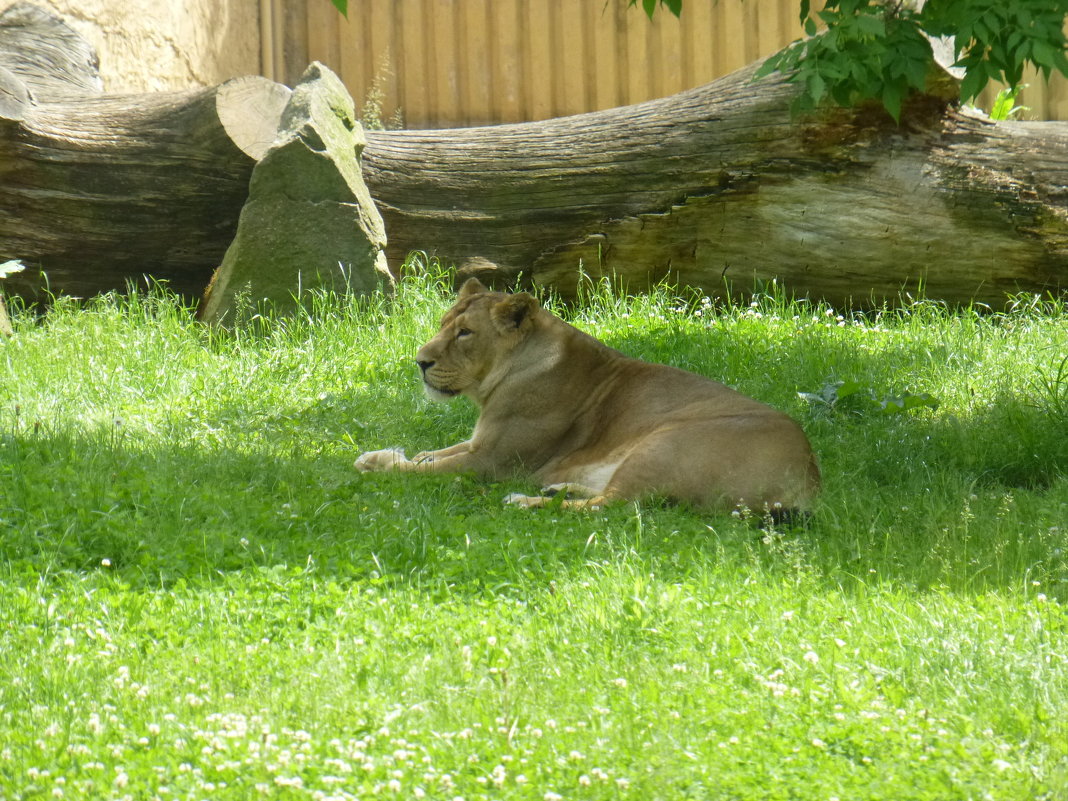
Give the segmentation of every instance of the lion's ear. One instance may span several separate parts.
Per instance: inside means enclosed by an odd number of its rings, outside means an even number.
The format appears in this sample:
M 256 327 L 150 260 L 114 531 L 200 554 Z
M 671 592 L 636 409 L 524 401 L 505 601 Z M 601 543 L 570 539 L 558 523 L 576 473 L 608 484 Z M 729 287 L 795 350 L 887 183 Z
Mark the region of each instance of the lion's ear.
M 540 307 L 538 301 L 531 295 L 525 292 L 511 295 L 495 304 L 491 310 L 491 318 L 494 324 L 503 334 L 520 329 L 534 314 Z
M 458 299 L 462 300 L 475 295 L 489 292 L 488 288 L 480 281 L 476 278 L 472 277 L 467 280 L 462 286 L 458 294 Z

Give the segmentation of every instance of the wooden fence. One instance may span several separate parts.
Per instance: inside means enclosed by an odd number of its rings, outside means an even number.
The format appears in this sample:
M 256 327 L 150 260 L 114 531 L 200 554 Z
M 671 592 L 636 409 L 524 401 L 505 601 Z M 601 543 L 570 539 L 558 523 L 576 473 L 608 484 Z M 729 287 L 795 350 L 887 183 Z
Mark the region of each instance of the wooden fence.
M 398 116 L 408 128 L 449 127 L 535 120 L 639 102 L 703 84 L 773 52 L 801 35 L 797 0 L 687 0 L 680 20 L 663 11 L 652 22 L 637 8 L 628 8 L 625 0 L 349 0 L 348 20 L 340 16 L 328 0 L 263 0 L 264 74 L 292 85 L 309 61 L 320 60 L 340 75 L 359 105 L 369 100 L 385 121 Z M 1068 81 L 1058 78 L 1048 87 L 1036 76 L 1023 101 L 1033 119 L 1068 119 Z M 980 102 L 989 108 L 993 89 Z

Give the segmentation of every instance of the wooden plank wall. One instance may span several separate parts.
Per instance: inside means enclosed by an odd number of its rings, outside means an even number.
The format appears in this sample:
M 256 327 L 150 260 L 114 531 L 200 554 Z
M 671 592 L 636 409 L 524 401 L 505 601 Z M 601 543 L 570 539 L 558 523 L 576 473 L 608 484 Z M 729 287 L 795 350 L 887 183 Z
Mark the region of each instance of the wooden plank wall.
M 681 19 L 659 12 L 652 23 L 638 8 L 629 9 L 623 0 L 349 0 L 348 20 L 340 16 L 328 0 L 264 0 L 274 13 L 263 15 L 274 22 L 264 33 L 272 58 L 265 73 L 291 85 L 311 60 L 320 60 L 341 76 L 359 106 L 377 89 L 383 118 L 398 114 L 407 128 L 455 127 L 542 119 L 639 102 L 703 84 L 771 53 L 801 35 L 797 0 L 688 0 Z M 1026 117 L 1068 119 L 1068 81 L 1057 79 L 1049 88 L 1036 76 L 1023 101 L 1032 108 Z M 989 89 L 982 102 L 988 109 L 994 91 Z

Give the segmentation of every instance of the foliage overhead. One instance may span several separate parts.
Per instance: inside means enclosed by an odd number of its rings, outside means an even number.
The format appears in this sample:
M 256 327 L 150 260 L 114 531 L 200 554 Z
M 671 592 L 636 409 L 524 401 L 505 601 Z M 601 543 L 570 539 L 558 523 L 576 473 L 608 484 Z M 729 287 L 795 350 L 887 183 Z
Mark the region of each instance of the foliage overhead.
M 900 120 L 903 99 L 912 91 L 923 91 L 933 58 L 929 37 L 952 37 L 955 65 L 965 70 L 960 93 L 964 102 L 975 98 L 991 79 L 1017 87 L 1027 66 L 1038 68 L 1047 79 L 1054 69 L 1068 76 L 1064 27 L 1068 11 L 1068 0 L 929 0 L 924 4 L 909 0 L 826 0 L 822 9 L 813 13 L 811 0 L 800 0 L 800 19 L 807 35 L 769 58 L 760 69 L 758 77 L 779 70 L 804 89 L 795 104 L 795 112 L 810 111 L 828 97 L 844 107 L 869 99 L 878 99 L 896 120 Z M 642 7 L 651 18 L 659 3 L 679 17 L 683 0 L 642 0 Z M 628 0 L 633 7 L 639 0 Z
M 651 19 L 658 5 L 665 7 L 673 14 L 679 18 L 682 7 L 682 0 L 641 0 L 642 6 L 644 11 Z M 629 0 L 630 7 L 637 5 L 638 0 Z

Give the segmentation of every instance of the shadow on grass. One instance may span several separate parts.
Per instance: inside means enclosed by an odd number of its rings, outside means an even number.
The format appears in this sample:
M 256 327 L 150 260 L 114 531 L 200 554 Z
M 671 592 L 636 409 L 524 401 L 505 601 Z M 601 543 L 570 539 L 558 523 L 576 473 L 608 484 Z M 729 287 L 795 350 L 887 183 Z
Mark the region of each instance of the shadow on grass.
M 685 583 L 694 571 L 787 575 L 803 573 L 846 589 L 876 580 L 959 591 L 986 591 L 1039 581 L 1050 595 L 1068 597 L 1068 437 L 1056 437 L 1039 410 L 1016 398 L 1000 398 L 965 419 L 926 414 L 898 419 L 808 416 L 804 421 L 821 456 L 827 492 L 810 528 L 770 533 L 731 517 L 652 503 L 623 505 L 593 513 L 505 509 L 500 501 L 510 490 L 531 488 L 522 482 L 486 483 L 471 478 L 358 474 L 350 467 L 358 448 L 403 445 L 411 450 L 445 444 L 464 432 L 472 415 L 462 407 L 435 407 L 429 418 L 409 427 L 413 408 L 387 409 L 355 431 L 348 399 L 320 398 L 320 406 L 282 411 L 263 424 L 280 432 L 290 425 L 290 438 L 230 433 L 230 444 L 175 446 L 135 441 L 115 431 L 48 432 L 30 427 L 0 435 L 0 552 L 12 570 L 43 573 L 107 570 L 138 586 L 167 586 L 178 580 L 210 581 L 231 571 L 298 572 L 340 582 L 403 583 L 445 593 L 518 592 L 629 559 L 665 581 Z M 255 414 L 234 408 L 209 424 L 243 430 Z

